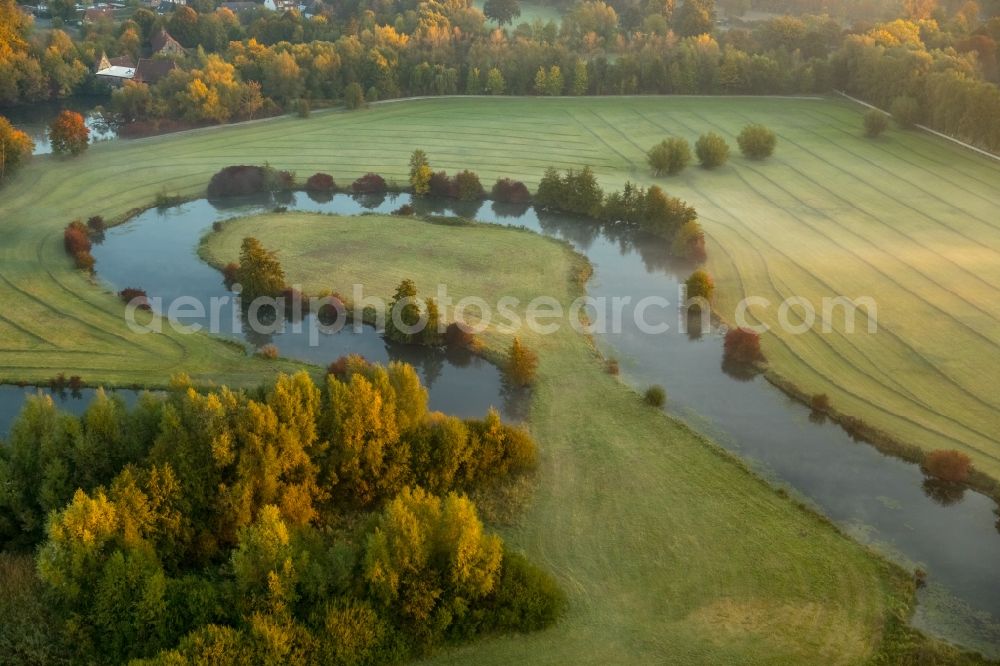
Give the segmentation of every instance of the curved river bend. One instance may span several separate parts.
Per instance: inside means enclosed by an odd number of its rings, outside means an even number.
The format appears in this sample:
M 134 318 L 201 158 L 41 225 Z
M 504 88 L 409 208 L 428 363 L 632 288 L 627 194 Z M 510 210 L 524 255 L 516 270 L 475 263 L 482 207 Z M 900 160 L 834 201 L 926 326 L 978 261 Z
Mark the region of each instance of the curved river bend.
M 917 466 L 885 455 L 870 446 L 854 442 L 838 425 L 811 421 L 807 410 L 759 377 L 739 382 L 721 372 L 721 339 L 714 334 L 694 338 L 676 331 L 677 312 L 659 311 L 671 330 L 661 335 L 642 334 L 626 316 L 624 331 L 601 336 L 597 342 L 620 361 L 623 378 L 635 387 L 662 384 L 670 397 L 669 410 L 749 462 L 760 474 L 807 501 L 860 541 L 871 544 L 908 568 L 919 566 L 929 572 L 929 584 L 922 590 L 914 624 L 931 632 L 993 656 L 1000 656 L 1000 534 L 992 500 L 972 490 L 943 501 L 925 493 L 922 474 Z M 201 200 L 162 210 L 153 209 L 106 233 L 105 241 L 93 249 L 99 275 L 116 290 L 133 285 L 167 301 L 178 296 L 210 297 L 227 295 L 219 273 L 197 258 L 197 244 L 215 221 L 271 209 L 273 202 L 241 202 L 223 207 Z M 414 201 L 418 212 L 452 213 L 500 224 L 521 226 L 568 241 L 591 261 L 596 271 L 587 288 L 591 296 L 644 298 L 655 294 L 676 303 L 678 282 L 687 276 L 674 274 L 660 242 L 609 236 L 588 222 L 555 215 L 540 215 L 530 208 L 514 211 L 486 201 L 483 205 Z M 309 347 L 306 334 L 288 331 L 266 339 L 251 339 L 254 344 L 274 343 L 283 355 L 323 365 L 344 353 L 359 353 L 378 363 L 397 358 L 414 364 L 429 388 L 432 408 L 464 416 L 478 416 L 494 404 L 509 418 L 517 418 L 524 407 L 504 397 L 498 371 L 485 361 L 387 345 L 371 327 L 357 333 L 347 326 L 338 334 L 325 337 L 319 347 Z M 343 194 L 321 203 L 297 192 L 281 202 L 290 209 L 353 215 L 368 211 L 387 213 L 411 200 L 407 194 L 359 200 Z M 19 403 L 26 391 L 9 388 L 0 401 Z M 0 419 L 9 419 L 15 407 L 7 406 Z M 652 324 L 656 316 L 651 308 L 646 317 Z

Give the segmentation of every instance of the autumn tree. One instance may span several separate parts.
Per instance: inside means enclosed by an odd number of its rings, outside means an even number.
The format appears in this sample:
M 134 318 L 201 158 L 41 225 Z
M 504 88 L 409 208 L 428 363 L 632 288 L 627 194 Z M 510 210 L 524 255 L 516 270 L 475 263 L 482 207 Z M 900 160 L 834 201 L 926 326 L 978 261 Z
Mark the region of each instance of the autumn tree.
M 355 110 L 365 106 L 365 98 L 364 91 L 360 84 L 356 82 L 351 82 L 344 88 L 344 101 L 345 107 L 349 110 Z
M 724 360 L 730 363 L 741 365 L 753 364 L 765 360 L 760 345 L 760 338 L 759 334 L 751 330 L 743 328 L 731 328 L 726 334 L 724 341 Z
M 483 12 L 486 17 L 496 22 L 501 26 L 510 24 L 521 15 L 520 6 L 518 0 L 486 0 L 483 6 Z
M 777 141 L 775 133 L 764 125 L 758 124 L 749 124 L 743 128 L 737 138 L 738 144 L 743 155 L 750 159 L 759 160 L 772 156 Z
M 516 386 L 523 387 L 533 383 L 537 372 L 538 362 L 537 354 L 522 344 L 519 338 L 515 337 L 509 349 L 505 370 L 505 374 L 508 380 Z
M 714 281 L 707 271 L 700 269 L 693 272 L 685 282 L 688 299 L 703 299 L 710 303 L 714 294 Z
M 647 152 L 647 161 L 656 177 L 664 174 L 675 175 L 679 173 L 690 163 L 691 157 L 690 147 L 686 140 L 676 137 L 671 137 L 662 141 Z
M 237 279 L 242 286 L 241 296 L 244 303 L 248 304 L 260 296 L 276 296 L 285 288 L 285 274 L 274 252 L 266 249 L 256 238 L 248 237 L 242 241 Z
M 692 37 L 704 34 L 712 34 L 715 20 L 715 5 L 714 0 L 686 0 L 673 15 L 673 25 L 675 32 L 682 36 Z
M 701 226 L 697 221 L 692 219 L 682 224 L 675 234 L 671 244 L 671 255 L 678 258 L 696 262 L 703 262 L 708 258 L 705 246 L 705 235 Z
M 713 132 L 709 132 L 700 136 L 695 145 L 695 152 L 702 167 L 708 169 L 712 169 L 723 165 L 728 159 L 730 150 L 729 146 L 723 137 Z
M 13 173 L 29 159 L 34 149 L 34 143 L 27 134 L 13 127 L 5 117 L 0 116 L 0 184 L 9 175 Z
M 320 474 L 331 484 L 336 497 L 350 505 L 365 506 L 397 492 L 408 481 L 407 448 L 400 438 L 395 404 L 387 382 L 374 383 L 360 373 L 355 373 L 345 382 L 332 375 L 327 376 L 327 402 L 320 426 L 321 434 L 331 445 Z
M 418 489 L 406 489 L 386 506 L 366 541 L 363 562 L 363 576 L 377 603 L 401 617 L 405 625 L 420 644 L 430 645 L 439 640 L 452 623 L 460 622 L 473 604 L 493 592 L 498 584 L 503 553 L 500 538 L 486 532 L 472 503 L 466 498 L 452 493 L 441 499 Z
M 456 193 L 458 198 L 465 201 L 481 200 L 485 195 L 485 191 L 477 174 L 468 170 L 463 170 L 456 174 L 454 178 Z
M 971 471 L 971 460 L 968 455 L 956 450 L 936 450 L 927 454 L 922 465 L 925 471 L 932 476 L 943 481 L 951 483 L 961 483 L 966 481 Z
M 430 190 L 430 183 L 433 172 L 431 168 L 426 154 L 423 150 L 417 149 L 411 155 L 409 165 L 409 179 L 414 195 L 419 196 L 424 196 L 428 194 Z
M 83 153 L 88 147 L 90 131 L 82 115 L 73 111 L 63 110 L 51 124 L 48 131 L 49 139 L 53 152 L 57 154 L 66 154 L 77 156 Z

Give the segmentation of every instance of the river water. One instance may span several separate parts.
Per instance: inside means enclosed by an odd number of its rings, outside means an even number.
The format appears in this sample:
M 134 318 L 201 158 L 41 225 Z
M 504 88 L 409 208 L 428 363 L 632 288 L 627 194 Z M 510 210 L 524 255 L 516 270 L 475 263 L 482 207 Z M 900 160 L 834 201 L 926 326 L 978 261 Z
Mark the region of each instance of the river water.
M 918 467 L 851 439 L 838 425 L 811 419 L 807 408 L 785 396 L 761 377 L 735 379 L 721 370 L 721 335 L 713 330 L 699 336 L 678 331 L 676 309 L 647 310 L 647 322 L 669 324 L 671 329 L 659 335 L 644 333 L 626 316 L 622 331 L 598 336 L 598 344 L 620 361 L 623 379 L 640 390 L 654 383 L 667 388 L 669 410 L 747 461 L 757 472 L 818 509 L 859 541 L 871 545 L 908 568 L 919 567 L 928 572 L 928 585 L 922 589 L 914 624 L 934 634 L 994 656 L 1000 656 L 1000 540 L 994 501 L 976 492 L 941 493 L 928 485 Z M 595 272 L 587 291 L 596 298 L 662 296 L 676 304 L 679 284 L 691 269 L 673 269 L 660 240 L 622 237 L 580 219 L 489 203 L 480 205 L 411 201 L 407 194 L 361 199 L 342 194 L 321 202 L 297 192 L 279 203 L 290 209 L 353 215 L 368 211 L 386 213 L 410 202 L 421 212 L 460 214 L 486 222 L 520 226 L 567 241 L 594 264 Z M 219 273 L 197 258 L 197 243 L 216 221 L 270 209 L 274 201 L 242 201 L 220 205 L 202 199 L 166 209 L 152 209 L 109 231 L 94 251 L 99 277 L 116 290 L 136 286 L 167 301 L 184 295 L 203 299 L 228 295 Z M 283 355 L 324 365 L 344 353 L 359 353 L 377 363 L 397 358 L 414 364 L 429 389 L 432 408 L 462 416 L 480 416 L 491 406 L 499 407 L 507 418 L 518 418 L 524 411 L 523 401 L 505 396 L 497 369 L 482 360 L 387 344 L 370 326 L 326 336 L 319 346 L 309 346 L 305 331 L 288 330 L 274 335 L 246 338 L 252 345 L 275 344 Z M 10 388 L 0 393 L 0 433 L 28 390 Z M 232 328 L 219 334 L 234 336 Z

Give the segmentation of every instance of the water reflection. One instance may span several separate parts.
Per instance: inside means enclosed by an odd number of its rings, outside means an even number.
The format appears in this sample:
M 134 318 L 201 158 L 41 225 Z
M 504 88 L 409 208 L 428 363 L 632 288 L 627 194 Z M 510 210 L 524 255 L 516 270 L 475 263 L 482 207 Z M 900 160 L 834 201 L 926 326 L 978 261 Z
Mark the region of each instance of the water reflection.
M 91 142 L 111 140 L 117 138 L 117 131 L 106 123 L 102 117 L 95 109 L 103 103 L 108 103 L 106 98 L 72 98 L 55 102 L 46 102 L 29 105 L 6 108 L 0 111 L 0 115 L 6 116 L 14 126 L 28 134 L 35 143 L 33 155 L 50 154 L 52 150 L 47 134 L 48 127 L 62 110 L 71 110 L 83 115 L 87 126 L 91 131 L 90 138 Z

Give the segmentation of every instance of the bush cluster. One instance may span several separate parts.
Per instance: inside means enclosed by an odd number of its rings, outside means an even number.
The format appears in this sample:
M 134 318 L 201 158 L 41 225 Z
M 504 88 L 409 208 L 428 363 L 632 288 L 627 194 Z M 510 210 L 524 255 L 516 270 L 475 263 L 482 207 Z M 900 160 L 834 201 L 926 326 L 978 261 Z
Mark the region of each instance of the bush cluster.
M 80 220 L 74 220 L 64 229 L 64 247 L 67 253 L 74 259 L 76 267 L 82 270 L 91 271 L 95 265 L 95 261 L 91 253 L 92 243 L 88 229 Z
M 388 188 L 386 181 L 382 176 L 374 173 L 368 173 L 355 180 L 352 184 L 352 192 L 356 194 L 378 194 L 385 193 Z
M 503 203 L 508 203 L 525 204 L 531 202 L 531 195 L 528 189 L 522 181 L 515 181 L 508 178 L 501 178 L 496 181 L 491 191 L 491 195 L 494 200 Z
M 336 189 L 336 183 L 331 175 L 317 172 L 308 178 L 305 185 L 306 189 L 311 192 L 324 193 L 333 193 Z
M 125 304 L 129 304 L 135 301 L 136 307 L 141 310 L 149 311 L 151 309 L 146 292 L 138 288 L 128 287 L 118 292 L 118 296 Z
M 764 125 L 758 124 L 751 124 L 744 127 L 736 139 L 741 151 L 747 158 L 759 160 L 769 157 L 773 154 L 777 141 L 775 133 Z
M 212 176 L 207 189 L 207 197 L 212 198 L 218 198 L 234 196 L 245 196 L 271 191 L 271 179 L 266 168 L 260 166 L 238 165 L 224 168 Z

